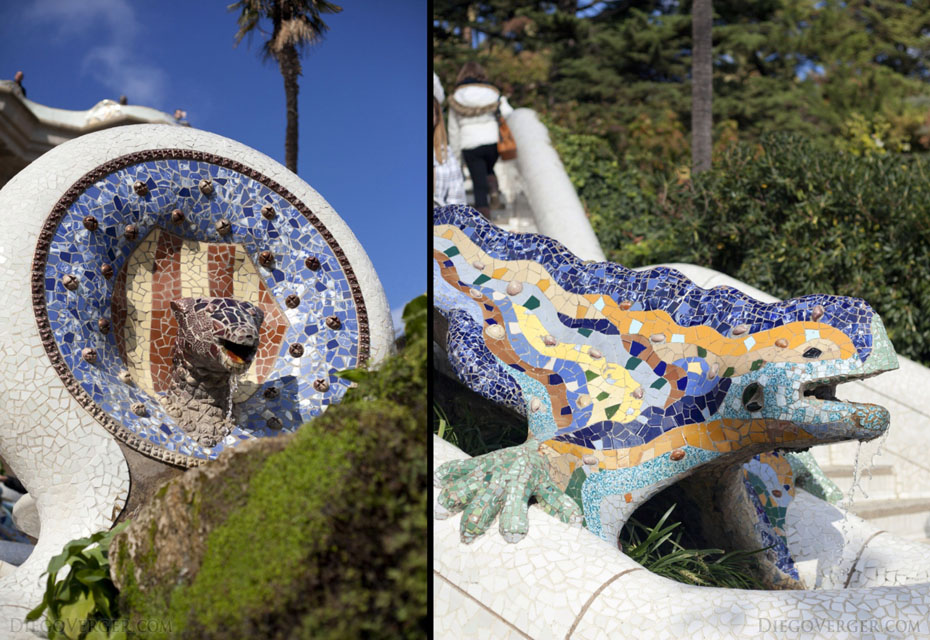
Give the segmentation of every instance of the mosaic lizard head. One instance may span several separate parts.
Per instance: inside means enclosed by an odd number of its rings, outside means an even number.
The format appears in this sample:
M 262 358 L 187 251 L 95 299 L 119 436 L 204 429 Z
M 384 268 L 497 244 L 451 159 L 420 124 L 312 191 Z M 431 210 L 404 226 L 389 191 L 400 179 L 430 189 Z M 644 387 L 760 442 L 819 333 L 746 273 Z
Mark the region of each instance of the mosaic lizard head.
M 178 322 L 178 332 L 175 350 L 176 356 L 181 355 L 190 366 L 205 372 L 240 374 L 248 369 L 257 352 L 261 325 L 264 319 L 264 312 L 258 307 L 248 302 L 232 298 L 182 298 L 171 302 L 171 308 Z
M 738 466 L 758 454 L 780 449 L 805 449 L 815 444 L 876 438 L 888 428 L 889 413 L 882 407 L 837 399 L 836 384 L 868 377 L 897 368 L 897 358 L 878 314 L 864 301 L 844 296 L 812 295 L 765 305 L 728 286 L 704 290 L 680 273 L 667 267 L 637 272 L 616 264 L 583 262 L 554 240 L 534 234 L 513 234 L 497 229 L 468 207 L 452 206 L 434 211 L 434 305 L 449 321 L 448 354 L 452 366 L 467 385 L 489 398 L 527 414 L 531 435 L 545 444 L 553 480 L 582 506 L 587 528 L 605 539 L 614 540 L 631 512 L 659 490 L 709 465 Z

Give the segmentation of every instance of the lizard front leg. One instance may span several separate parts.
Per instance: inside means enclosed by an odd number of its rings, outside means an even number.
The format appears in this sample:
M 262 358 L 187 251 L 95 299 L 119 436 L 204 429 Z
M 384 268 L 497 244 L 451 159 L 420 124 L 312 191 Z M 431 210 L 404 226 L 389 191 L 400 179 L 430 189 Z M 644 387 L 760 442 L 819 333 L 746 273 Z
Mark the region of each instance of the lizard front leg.
M 540 450 L 541 443 L 531 436 L 523 445 L 503 449 L 470 459 L 445 463 L 435 471 L 434 482 L 440 490 L 435 516 L 441 520 L 459 511 L 463 512 L 460 528 L 462 542 L 469 543 L 489 529 L 495 518 L 500 514 L 499 526 L 502 537 L 509 542 L 519 542 L 528 532 L 528 508 L 530 499 L 534 498 L 545 512 L 567 523 L 581 525 L 582 514 L 577 504 L 556 486 L 549 476 L 549 463 Z

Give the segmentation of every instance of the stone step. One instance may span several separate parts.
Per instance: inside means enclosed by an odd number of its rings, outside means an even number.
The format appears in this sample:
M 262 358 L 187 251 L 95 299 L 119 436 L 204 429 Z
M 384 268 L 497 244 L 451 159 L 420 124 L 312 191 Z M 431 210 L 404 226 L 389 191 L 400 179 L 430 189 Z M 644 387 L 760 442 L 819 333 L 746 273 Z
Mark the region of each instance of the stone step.
M 886 531 L 911 539 L 924 539 L 930 537 L 930 496 L 893 499 L 872 499 L 855 501 L 849 510 L 856 515 L 869 521 L 874 525 Z
M 874 465 L 871 469 L 871 478 L 868 470 L 860 467 L 859 472 L 858 487 L 864 491 L 868 499 L 891 499 L 896 497 L 896 474 L 892 465 Z M 853 482 L 855 470 L 854 465 L 834 464 L 820 465 L 823 471 L 840 489 L 847 496 Z M 854 499 L 866 499 L 862 492 L 857 490 Z
M 514 202 L 509 206 L 498 209 L 492 209 L 491 214 L 491 221 L 495 224 L 509 231 L 517 233 L 537 233 L 538 231 L 533 213 L 525 194 L 521 192 L 517 196 Z

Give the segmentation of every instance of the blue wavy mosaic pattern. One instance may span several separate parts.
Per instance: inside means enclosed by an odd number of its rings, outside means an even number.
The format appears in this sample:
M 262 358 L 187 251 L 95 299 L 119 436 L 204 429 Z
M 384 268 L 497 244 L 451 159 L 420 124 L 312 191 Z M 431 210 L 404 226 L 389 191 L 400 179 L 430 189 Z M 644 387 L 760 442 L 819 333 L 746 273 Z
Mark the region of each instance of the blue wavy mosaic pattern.
M 53 335 L 67 367 L 94 402 L 130 432 L 166 450 L 201 459 L 214 459 L 222 450 L 240 440 L 278 434 L 265 425 L 273 415 L 283 423 L 282 431 L 291 431 L 341 399 L 349 384 L 331 373 L 358 365 L 359 324 L 350 283 L 331 247 L 311 222 L 282 196 L 260 182 L 232 170 L 204 161 L 167 159 L 140 163 L 118 170 L 86 189 L 71 205 L 55 231 L 45 269 L 46 308 Z M 290 324 L 272 373 L 256 393 L 240 405 L 241 425 L 213 449 L 202 449 L 175 424 L 156 398 L 119 380 L 118 373 L 124 367 L 112 332 L 104 335 L 96 328 L 99 317 L 109 318 L 115 278 L 104 279 L 99 266 L 108 262 L 117 273 L 144 237 L 157 226 L 190 240 L 239 244 L 257 264 L 260 251 L 269 250 L 276 256 L 273 270 L 257 269 L 269 291 L 278 302 Z M 99 355 L 95 365 L 84 361 L 80 354 L 84 347 L 94 347 Z M 222 217 L 232 222 L 232 232 L 221 237 L 214 226 Z M 78 290 L 69 292 L 61 282 L 65 273 L 78 277 Z M 196 186 L 204 178 L 211 179 L 216 190 L 208 198 Z M 169 214 L 177 207 L 187 214 L 184 225 L 172 225 Z M 300 306 L 286 310 L 281 301 L 292 292 L 300 296 Z M 85 230 L 82 220 L 91 214 L 100 222 L 96 232 Z M 138 240 L 128 240 L 122 232 L 128 223 L 138 226 Z M 289 356 L 287 346 L 296 342 L 305 347 L 302 358 Z M 262 205 L 271 204 L 278 215 L 271 221 L 260 215 Z M 141 418 L 129 408 L 140 401 L 146 406 L 149 415 Z M 137 179 L 147 184 L 148 194 L 140 197 L 132 188 Z M 303 261 L 310 254 L 320 260 L 320 269 L 312 271 Z M 268 386 L 278 387 L 279 397 L 268 400 L 261 393 Z M 342 322 L 338 331 L 326 327 L 325 318 L 335 316 Z M 316 379 L 328 380 L 329 390 L 317 392 L 311 384 Z
M 510 234 L 471 214 L 465 205 L 453 205 L 434 210 L 434 225 L 449 224 L 457 226 L 489 255 L 502 260 L 532 260 L 543 265 L 561 287 L 570 292 L 607 294 L 617 300 L 630 300 L 633 304 L 631 310 L 665 310 L 682 327 L 705 325 L 725 335 L 736 325 L 748 324 L 750 334 L 780 326 L 791 322 L 808 320 L 813 306 L 823 305 L 825 312 L 821 322 L 842 328 L 852 341 L 862 362 L 866 360 L 872 348 L 871 323 L 873 312 L 871 308 L 861 306 L 859 299 L 823 294 L 805 296 L 777 303 L 761 303 L 729 287 L 704 290 L 678 272 L 664 266 L 640 273 L 612 263 L 585 264 L 556 241 L 538 234 Z M 573 320 L 561 317 L 566 326 L 606 333 L 617 330 L 604 320 Z
M 509 368 L 499 361 L 487 348 L 481 336 L 481 325 L 477 323 L 464 311 L 455 310 L 448 314 L 450 328 L 448 357 L 460 377 L 469 388 L 484 396 L 525 415 L 526 409 L 521 387 L 508 372 Z

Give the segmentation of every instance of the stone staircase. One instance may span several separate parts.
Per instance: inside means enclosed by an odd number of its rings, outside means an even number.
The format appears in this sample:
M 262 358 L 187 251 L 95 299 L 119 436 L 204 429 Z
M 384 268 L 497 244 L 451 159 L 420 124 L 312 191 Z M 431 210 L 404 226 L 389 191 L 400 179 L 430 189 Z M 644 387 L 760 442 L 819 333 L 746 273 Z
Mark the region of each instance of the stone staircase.
M 926 487 L 930 471 L 905 453 L 889 448 L 886 443 L 879 453 L 878 446 L 870 443 L 863 444 L 860 454 L 858 474 L 854 463 L 850 465 L 849 460 L 855 461 L 857 445 L 834 445 L 811 451 L 825 473 L 844 493 L 850 511 L 872 523 L 879 528 L 907 538 L 930 542 L 930 488 Z M 850 490 L 857 472 L 857 487 L 849 503 Z M 871 468 L 868 463 L 875 453 Z M 897 426 L 893 419 L 891 429 Z
M 500 199 L 499 203 L 492 202 L 491 221 L 496 225 L 511 232 L 524 233 L 534 233 L 538 232 L 532 208 L 525 192 L 525 186 L 514 161 L 498 161 L 495 166 L 495 171 L 500 187 Z M 474 199 L 472 183 L 466 168 L 464 168 L 465 178 L 466 200 L 473 207 Z

